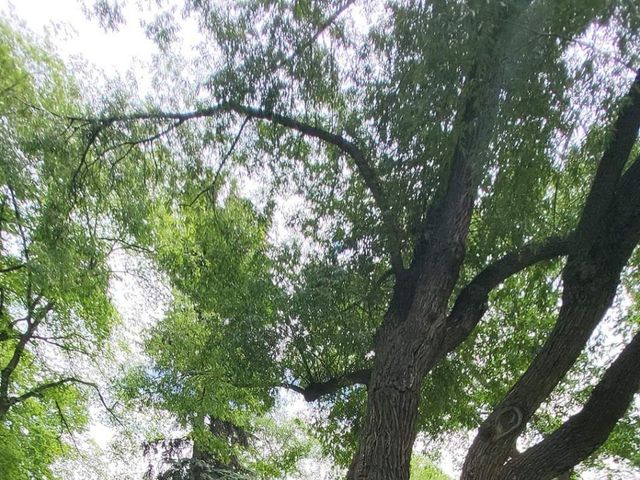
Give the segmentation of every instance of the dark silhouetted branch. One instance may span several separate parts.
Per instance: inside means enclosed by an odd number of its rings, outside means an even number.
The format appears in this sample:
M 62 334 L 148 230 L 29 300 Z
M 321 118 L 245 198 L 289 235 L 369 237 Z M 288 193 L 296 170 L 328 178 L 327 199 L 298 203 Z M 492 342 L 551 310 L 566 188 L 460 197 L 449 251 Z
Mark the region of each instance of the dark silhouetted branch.
M 576 231 L 579 241 L 586 246 L 598 233 L 598 226 L 610 205 L 616 190 L 617 185 L 637 137 L 640 126 L 640 69 L 627 95 L 623 100 L 622 107 L 612 128 L 611 136 L 601 159 Z
M 443 353 L 450 352 L 465 340 L 481 319 L 486 310 L 489 293 L 500 284 L 513 275 L 537 263 L 569 254 L 572 243 L 571 239 L 555 237 L 540 243 L 532 243 L 504 256 L 481 271 L 459 294 L 447 320 L 447 329 Z
M 625 414 L 640 386 L 640 331 L 606 371 L 602 378 L 579 413 L 571 417 L 558 429 L 538 444 L 530 448 L 508 463 L 501 478 L 505 479 L 516 478 L 535 478 L 541 480 L 548 480 L 568 470 L 589 456 L 604 443 L 620 418 Z
M 337 377 L 328 380 L 323 382 L 312 382 L 305 387 L 289 383 L 280 385 L 283 387 L 302 394 L 307 402 L 312 402 L 317 400 L 323 396 L 334 393 L 345 387 L 356 385 L 368 385 L 370 377 L 370 369 L 364 369 L 356 371 Z
M 250 118 L 269 121 L 289 129 L 297 131 L 306 136 L 318 139 L 337 148 L 352 159 L 360 176 L 372 195 L 374 201 L 381 214 L 385 237 L 392 266 L 396 275 L 401 275 L 404 270 L 401 252 L 400 231 L 381 183 L 368 158 L 360 148 L 354 143 L 341 136 L 319 127 L 300 121 L 288 116 L 257 108 L 242 105 L 231 102 L 225 102 L 216 106 L 199 109 L 189 112 L 171 112 L 157 111 L 143 112 L 119 116 L 109 116 L 93 119 L 74 117 L 68 117 L 68 121 L 91 121 L 92 127 L 88 145 L 89 148 L 101 130 L 116 123 L 121 122 L 152 120 L 172 120 L 180 123 L 195 119 L 213 117 L 223 113 L 235 112 Z M 85 151 L 81 165 L 85 162 L 86 154 Z

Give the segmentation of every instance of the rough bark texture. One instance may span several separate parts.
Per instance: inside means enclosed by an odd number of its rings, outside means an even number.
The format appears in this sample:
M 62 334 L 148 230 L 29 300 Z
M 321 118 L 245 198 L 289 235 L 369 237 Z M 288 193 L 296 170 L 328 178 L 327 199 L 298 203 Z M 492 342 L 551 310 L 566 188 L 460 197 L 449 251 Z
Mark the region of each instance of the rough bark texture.
M 580 431 L 587 436 L 580 441 L 567 433 L 577 421 L 570 420 L 550 437 L 557 451 L 552 453 L 537 446 L 515 457 L 512 454 L 516 439 L 534 413 L 564 377 L 583 350 L 590 336 L 612 303 L 622 270 L 640 239 L 640 191 L 638 159 L 621 178 L 622 166 L 626 164 L 640 127 L 640 72 L 615 123 L 615 129 L 602 158 L 576 231 L 574 246 L 563 271 L 563 288 L 562 303 L 556 324 L 542 348 L 527 370 L 483 423 L 467 455 L 462 474 L 462 480 L 486 480 L 502 478 L 532 479 L 550 479 L 579 463 L 603 443 L 614 424 L 626 410 L 637 387 L 630 395 L 621 395 L 619 408 L 608 408 L 612 417 L 588 431 L 583 426 Z M 608 373 L 594 393 L 609 389 L 605 386 L 613 374 Z M 543 463 L 537 464 L 523 460 L 535 456 Z M 629 365 L 624 353 L 619 360 L 624 365 Z M 558 456 L 561 444 L 568 451 Z M 583 412 L 592 408 L 588 403 Z M 565 443 L 570 436 L 574 442 Z M 601 431 L 607 432 L 604 436 L 597 434 Z M 546 454 L 534 453 L 545 450 Z
M 528 450 L 507 464 L 497 479 L 526 479 L 546 480 L 551 479 L 577 464 L 602 445 L 619 419 L 629 407 L 634 395 L 640 387 L 640 331 L 607 370 L 602 379 L 593 391 L 583 409 L 564 423 L 565 424 L 543 441 Z
M 348 478 L 354 480 L 371 480 L 408 479 L 412 448 L 415 438 L 422 379 L 446 353 L 445 345 L 448 301 L 459 278 L 476 192 L 476 170 L 481 167 L 498 110 L 498 94 L 501 83 L 502 64 L 486 62 L 497 43 L 507 41 L 513 28 L 505 23 L 499 27 L 490 27 L 480 35 L 480 40 L 485 46 L 487 59 L 476 63 L 469 72 L 462 96 L 463 100 L 457 122 L 457 133 L 446 190 L 430 209 L 427 218 L 423 241 L 418 246 L 410 269 L 406 275 L 397 279 L 394 295 L 383 324 L 377 333 L 375 351 L 376 355 L 368 390 L 367 410 L 357 452 L 348 473 Z M 528 2 L 523 2 L 511 11 L 513 16 L 520 15 Z

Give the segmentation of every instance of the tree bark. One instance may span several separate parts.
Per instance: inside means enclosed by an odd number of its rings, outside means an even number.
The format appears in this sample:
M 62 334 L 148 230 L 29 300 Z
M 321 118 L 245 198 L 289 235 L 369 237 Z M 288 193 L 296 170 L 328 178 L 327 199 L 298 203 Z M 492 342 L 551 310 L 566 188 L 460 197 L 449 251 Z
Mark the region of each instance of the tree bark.
M 349 480 L 405 480 L 409 478 L 411 454 L 415 438 L 422 379 L 446 353 L 447 313 L 450 297 L 459 278 L 477 189 L 478 172 L 482 169 L 499 108 L 499 93 L 503 83 L 502 77 L 504 66 L 491 55 L 496 47 L 509 41 L 515 31 L 512 23 L 502 22 L 482 29 L 478 39 L 487 54 L 470 68 L 462 90 L 461 102 L 452 137 L 455 141 L 445 190 L 431 207 L 426 219 L 423 237 L 417 245 L 412 264 L 406 276 L 398 278 L 391 304 L 376 338 L 375 360 L 368 389 L 367 409 L 358 449 L 348 473 Z M 522 1 L 505 9 L 505 17 L 522 21 L 530 1 Z
M 607 370 L 580 412 L 567 420 L 558 430 L 541 442 L 528 450 L 506 465 L 499 479 L 507 480 L 514 478 L 523 479 L 548 480 L 566 471 L 590 455 L 605 442 L 617 422 L 627 410 L 640 386 L 640 331 L 633 339 Z
M 555 466 L 543 458 L 527 473 L 507 466 L 520 464 L 529 451 L 515 458 L 512 453 L 516 440 L 534 413 L 548 397 L 573 365 L 584 348 L 593 331 L 612 303 L 622 271 L 640 238 L 640 190 L 636 177 L 640 172 L 637 161 L 622 176 L 622 167 L 626 164 L 640 127 L 640 77 L 639 73 L 618 116 L 614 131 L 601 160 L 575 234 L 575 247 L 563 271 L 563 286 L 562 303 L 556 324 L 542 348 L 529 367 L 480 427 L 479 431 L 468 453 L 463 469 L 461 480 L 490 480 L 502 478 L 535 479 L 549 479 L 573 467 L 594 450 L 579 449 L 577 441 L 567 447 L 567 461 Z M 590 432 L 589 445 L 598 443 L 594 432 Z M 539 476 L 546 469 L 550 469 L 547 476 Z

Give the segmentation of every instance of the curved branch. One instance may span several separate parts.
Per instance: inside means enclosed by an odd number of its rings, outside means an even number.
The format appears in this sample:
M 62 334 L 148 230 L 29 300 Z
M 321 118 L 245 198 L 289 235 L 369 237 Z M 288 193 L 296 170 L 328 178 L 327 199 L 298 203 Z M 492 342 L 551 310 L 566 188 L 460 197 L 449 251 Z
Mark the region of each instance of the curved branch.
M 103 406 L 114 419 L 120 424 L 120 421 L 113 411 L 113 408 L 108 405 L 97 384 L 74 377 L 66 377 L 59 380 L 42 384 L 23 394 L 15 397 L 8 397 L 8 403 L 9 407 L 31 398 L 38 397 L 47 391 L 70 383 L 78 384 L 90 387 L 95 390 Z
M 230 102 L 224 102 L 216 106 L 199 109 L 189 112 L 167 112 L 161 111 L 136 113 L 128 115 L 116 116 L 110 116 L 94 119 L 75 117 L 67 117 L 71 121 L 89 121 L 96 128 L 100 130 L 119 122 L 146 120 L 171 120 L 182 123 L 194 119 L 211 117 L 224 113 L 234 112 L 253 119 L 266 120 L 298 132 L 306 136 L 318 139 L 336 147 L 352 159 L 360 176 L 370 192 L 381 215 L 390 256 L 391 265 L 397 275 L 403 274 L 404 268 L 401 254 L 400 229 L 392 212 L 386 195 L 378 177 L 367 156 L 356 144 L 339 135 L 322 128 L 297 120 L 288 116 L 261 109 Z
M 289 383 L 282 384 L 281 387 L 294 391 L 303 395 L 304 399 L 308 402 L 312 402 L 317 400 L 323 396 L 336 392 L 345 387 L 356 385 L 368 385 L 371 373 L 369 369 L 361 369 L 338 377 L 332 378 L 323 382 L 312 382 L 305 387 Z
M 448 317 L 446 325 L 446 335 L 443 347 L 443 353 L 450 352 L 465 340 L 481 319 L 487 308 L 488 295 L 493 289 L 513 275 L 537 263 L 569 254 L 573 239 L 565 237 L 552 237 L 541 243 L 531 243 L 524 246 L 520 249 L 507 254 L 495 262 L 486 267 L 460 292 Z
M 640 386 L 640 333 L 639 331 L 607 370 L 580 412 L 567 420 L 563 425 L 544 440 L 527 450 L 507 464 L 501 478 L 534 478 L 542 480 L 550 479 L 580 463 L 604 443 L 618 421 L 626 412 Z
M 375 203 L 381 214 L 393 270 L 398 276 L 404 271 L 404 267 L 401 255 L 400 236 L 400 230 L 392 213 L 388 200 L 377 175 L 370 163 L 368 158 L 357 145 L 341 136 L 328 131 L 299 121 L 283 115 L 249 107 L 233 104 L 227 104 L 230 110 L 255 118 L 268 120 L 285 127 L 298 131 L 304 135 L 316 138 L 335 146 L 352 158 L 363 181 L 371 193 Z
M 509 459 L 512 445 L 534 413 L 575 363 L 596 326 L 601 320 L 613 301 L 622 271 L 640 238 L 640 218 L 638 204 L 640 189 L 632 183 L 640 173 L 639 164 L 633 164 L 621 178 L 624 167 L 627 163 L 640 126 L 640 70 L 615 121 L 613 133 L 600 161 L 575 233 L 574 247 L 563 270 L 562 302 L 555 325 L 526 371 L 520 377 L 494 411 L 483 423 L 469 451 L 463 470 L 463 478 L 473 478 L 486 474 L 494 478 L 502 478 L 496 474 Z M 500 441 L 491 441 L 491 433 L 495 428 L 496 413 L 506 406 L 517 406 L 523 414 L 523 424 Z

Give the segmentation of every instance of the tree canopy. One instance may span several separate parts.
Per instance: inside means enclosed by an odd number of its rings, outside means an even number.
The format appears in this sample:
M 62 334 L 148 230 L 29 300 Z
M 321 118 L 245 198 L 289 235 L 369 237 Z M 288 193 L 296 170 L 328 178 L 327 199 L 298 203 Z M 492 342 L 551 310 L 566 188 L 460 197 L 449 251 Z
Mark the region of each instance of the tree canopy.
M 5 30 L 6 63 L 12 67 L 2 90 L 3 130 L 2 274 L 3 366 L 0 416 L 22 415 L 17 407 L 47 409 L 68 431 L 83 422 L 82 410 L 65 412 L 64 403 L 87 395 L 94 384 L 75 373 L 51 369 L 45 357 L 18 370 L 21 358 L 37 354 L 38 337 L 64 350 L 82 351 L 107 336 L 115 318 L 107 293 L 109 252 L 115 243 L 150 259 L 173 293 L 166 315 L 145 334 L 144 349 L 150 361 L 127 372 L 115 387 L 131 408 L 151 407 L 171 412 L 186 431 L 192 453 L 157 478 L 221 477 L 282 478 L 315 448 L 354 479 L 441 478 L 429 459 L 411 459 L 416 437 L 428 442 L 456 432 L 475 432 L 461 468 L 461 479 L 554 479 L 606 459 L 638 469 L 639 362 L 637 244 L 640 239 L 640 160 L 637 139 L 640 122 L 640 7 L 632 1 L 411 1 L 371 2 L 315 0 L 229 2 L 191 1 L 155 3 L 142 25 L 158 45 L 153 93 L 142 100 L 120 85 L 96 101 L 85 101 L 55 61 L 35 50 L 20 54 L 11 48 L 17 38 Z M 275 421 L 271 415 L 286 390 L 314 405 L 307 423 Z M 121 4 L 100 1 L 89 5 L 105 27 L 114 28 L 126 21 Z M 196 25 L 201 38 L 191 61 L 180 53 L 183 18 Z M 47 65 L 40 82 L 33 72 L 36 58 Z M 10 432 L 18 419 L 0 424 Z
M 87 425 L 87 397 L 100 393 L 96 384 L 84 375 L 105 352 L 104 346 L 117 316 L 108 296 L 108 268 L 106 260 L 110 244 L 99 236 L 98 224 L 104 220 L 102 203 L 87 196 L 80 202 L 68 193 L 74 170 L 72 159 L 78 158 L 82 143 L 73 137 L 67 126 L 48 112 L 66 115 L 78 112 L 79 92 L 61 64 L 23 35 L 14 32 L 4 23 L 0 23 L 0 63 L 3 73 L 0 85 L 0 130 L 0 368 L 0 471 L 9 479 L 51 478 L 50 463 L 71 449 L 69 435 Z

